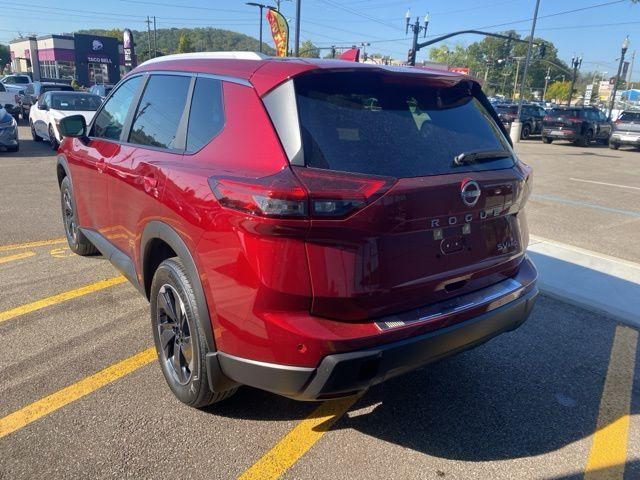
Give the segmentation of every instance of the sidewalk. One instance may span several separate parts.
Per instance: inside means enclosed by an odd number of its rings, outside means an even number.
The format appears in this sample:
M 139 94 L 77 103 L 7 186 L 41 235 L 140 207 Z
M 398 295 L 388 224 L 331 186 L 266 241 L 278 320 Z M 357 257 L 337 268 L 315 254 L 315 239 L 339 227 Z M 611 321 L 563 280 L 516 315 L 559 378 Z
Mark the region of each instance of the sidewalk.
M 542 292 L 548 295 L 590 310 L 607 315 L 635 327 L 640 327 L 640 264 L 634 263 L 532 235 L 528 251 L 539 272 L 538 286 Z

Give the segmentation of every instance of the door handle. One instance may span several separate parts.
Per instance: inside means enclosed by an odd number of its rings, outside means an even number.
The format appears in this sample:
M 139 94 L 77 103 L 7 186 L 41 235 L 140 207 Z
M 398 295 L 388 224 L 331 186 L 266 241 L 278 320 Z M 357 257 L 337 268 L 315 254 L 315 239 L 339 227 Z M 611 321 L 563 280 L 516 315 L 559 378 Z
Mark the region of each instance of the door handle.
M 104 173 L 105 169 L 105 161 L 102 157 L 96 164 L 96 168 L 99 174 L 100 173 Z

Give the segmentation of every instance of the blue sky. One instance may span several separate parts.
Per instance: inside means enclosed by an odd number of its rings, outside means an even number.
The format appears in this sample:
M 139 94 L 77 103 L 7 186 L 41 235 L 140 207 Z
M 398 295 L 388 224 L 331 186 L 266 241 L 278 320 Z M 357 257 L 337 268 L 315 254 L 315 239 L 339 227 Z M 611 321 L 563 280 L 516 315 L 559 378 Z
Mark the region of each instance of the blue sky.
M 444 0 L 418 1 L 394 0 L 302 0 L 302 40 L 310 39 L 319 46 L 346 45 L 363 42 L 372 42 L 369 50 L 404 59 L 411 40 L 404 32 L 404 14 L 410 8 L 413 16 L 431 13 L 428 35 L 442 34 L 461 29 L 480 28 L 495 32 L 513 27 L 525 36 L 530 29 L 535 0 L 459 0 L 455 2 Z M 84 28 L 146 28 L 144 21 L 146 15 L 156 15 L 159 28 L 209 26 L 237 31 L 258 37 L 258 13 L 256 8 L 245 6 L 244 1 L 230 0 L 205 1 L 190 0 L 104 0 L 97 2 L 74 0 L 16 2 L 7 0 L 0 0 L 0 42 L 7 42 L 19 33 L 62 33 Z M 609 76 L 615 75 L 622 41 L 628 33 L 631 41 L 628 56 L 635 50 L 639 51 L 632 78 L 640 80 L 640 4 L 633 5 L 629 0 L 541 0 L 538 25 L 536 34 L 554 42 L 559 49 L 561 58 L 568 62 L 573 53 L 583 54 L 583 70 L 607 72 Z M 282 0 L 281 8 L 286 17 L 293 19 L 295 12 L 295 1 Z M 449 41 L 448 45 L 472 43 L 479 37 L 467 35 Z M 418 58 L 426 58 L 427 52 L 421 51 Z M 564 14 L 560 13 L 576 9 L 585 9 Z M 265 25 L 265 38 L 270 39 Z

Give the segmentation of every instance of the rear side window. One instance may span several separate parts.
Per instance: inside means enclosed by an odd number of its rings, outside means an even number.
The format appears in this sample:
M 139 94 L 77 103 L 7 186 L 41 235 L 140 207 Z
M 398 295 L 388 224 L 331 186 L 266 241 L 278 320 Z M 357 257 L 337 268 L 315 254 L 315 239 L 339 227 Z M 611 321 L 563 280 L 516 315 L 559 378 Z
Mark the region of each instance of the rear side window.
M 513 167 L 513 159 L 504 137 L 492 118 L 479 101 L 468 92 L 467 86 L 445 88 L 426 86 L 423 80 L 405 76 L 352 72 L 326 72 L 304 75 L 295 79 L 296 96 L 306 165 L 317 168 L 396 177 L 414 177 L 466 171 Z M 454 167 L 454 158 L 462 153 L 475 151 L 504 151 L 504 156 Z
M 187 151 L 192 152 L 199 150 L 221 131 L 224 125 L 224 115 L 222 97 L 222 85 L 221 81 L 215 79 L 203 77 L 199 77 L 196 81 L 191 104 L 187 135 Z
M 92 130 L 92 136 L 100 138 L 115 140 L 119 140 L 121 135 L 126 117 L 134 97 L 139 87 L 142 80 L 141 76 L 131 78 L 121 85 L 111 98 L 104 104 L 104 106 L 96 116 Z
M 179 126 L 185 108 L 191 77 L 170 75 L 152 75 L 148 81 L 134 117 L 128 142 L 146 146 L 171 149 L 176 148 L 175 144 Z
M 15 83 L 18 84 L 26 84 L 30 83 L 30 81 L 29 77 L 19 76 L 20 77 L 15 77 Z

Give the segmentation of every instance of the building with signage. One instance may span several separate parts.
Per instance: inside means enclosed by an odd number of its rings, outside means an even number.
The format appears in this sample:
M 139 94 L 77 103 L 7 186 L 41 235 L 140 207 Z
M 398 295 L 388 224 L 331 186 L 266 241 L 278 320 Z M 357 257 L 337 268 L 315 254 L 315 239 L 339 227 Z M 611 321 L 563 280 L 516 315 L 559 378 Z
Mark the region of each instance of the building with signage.
M 124 45 L 117 38 L 83 34 L 71 35 L 49 35 L 21 38 L 10 42 L 11 65 L 13 73 L 31 73 L 34 80 L 61 80 L 70 82 L 75 79 L 79 85 L 87 87 L 96 84 L 116 84 L 125 71 Z

